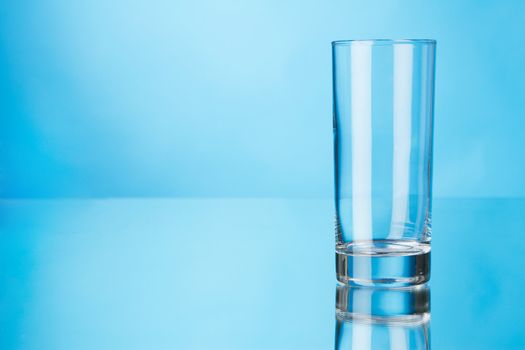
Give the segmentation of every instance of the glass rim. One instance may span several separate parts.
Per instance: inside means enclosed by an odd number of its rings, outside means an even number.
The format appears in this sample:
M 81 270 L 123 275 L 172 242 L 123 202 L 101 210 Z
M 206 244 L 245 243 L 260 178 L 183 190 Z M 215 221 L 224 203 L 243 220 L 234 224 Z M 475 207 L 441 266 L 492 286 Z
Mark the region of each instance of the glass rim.
M 436 39 L 349 39 L 347 40 L 340 40 L 332 41 L 332 46 L 346 46 L 361 45 L 368 46 L 389 45 L 393 46 L 394 45 L 404 44 L 415 45 L 436 45 Z

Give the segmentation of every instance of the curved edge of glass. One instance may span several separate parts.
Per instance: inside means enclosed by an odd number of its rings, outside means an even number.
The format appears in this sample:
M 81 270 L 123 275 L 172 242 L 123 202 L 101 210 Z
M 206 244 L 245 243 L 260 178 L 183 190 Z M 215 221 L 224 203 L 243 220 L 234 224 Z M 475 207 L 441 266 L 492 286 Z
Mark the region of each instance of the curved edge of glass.
M 332 46 L 346 46 L 363 45 L 370 46 L 393 45 L 405 44 L 414 45 L 436 45 L 436 40 L 432 39 L 350 39 L 348 40 L 340 40 L 332 41 Z

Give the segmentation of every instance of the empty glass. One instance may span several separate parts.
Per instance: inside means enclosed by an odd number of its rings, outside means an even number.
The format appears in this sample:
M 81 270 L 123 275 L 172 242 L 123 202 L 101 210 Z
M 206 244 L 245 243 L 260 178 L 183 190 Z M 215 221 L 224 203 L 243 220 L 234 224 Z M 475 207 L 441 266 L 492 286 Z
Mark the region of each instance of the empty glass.
M 431 196 L 435 42 L 435 40 L 354 40 L 336 41 L 332 43 L 333 64 L 335 177 L 336 235 L 336 266 L 337 278 L 340 282 L 359 285 L 380 285 L 401 286 L 425 283 L 430 277 Z

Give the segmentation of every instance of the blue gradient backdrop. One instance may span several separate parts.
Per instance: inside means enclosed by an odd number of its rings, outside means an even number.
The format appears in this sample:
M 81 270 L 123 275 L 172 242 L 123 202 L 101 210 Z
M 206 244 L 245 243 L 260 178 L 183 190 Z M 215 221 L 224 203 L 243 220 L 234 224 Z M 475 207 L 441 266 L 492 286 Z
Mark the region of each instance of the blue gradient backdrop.
M 331 72 L 330 41 L 335 39 L 389 37 L 433 38 L 438 39 L 435 159 L 435 194 L 439 197 L 516 197 L 525 195 L 524 109 L 525 55 L 523 15 L 525 7 L 524 1 L 385 1 L 205 1 L 119 0 L 113 1 L 3 0 L 0 9 L 0 195 L 4 197 L 120 196 L 331 196 L 332 187 Z

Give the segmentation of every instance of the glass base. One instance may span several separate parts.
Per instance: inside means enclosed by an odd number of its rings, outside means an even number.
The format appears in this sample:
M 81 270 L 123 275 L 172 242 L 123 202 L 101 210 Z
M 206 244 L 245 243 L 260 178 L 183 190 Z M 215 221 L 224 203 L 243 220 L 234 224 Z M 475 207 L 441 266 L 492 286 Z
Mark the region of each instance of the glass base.
M 345 284 L 367 286 L 388 286 L 392 287 L 416 285 L 427 282 L 430 277 L 430 244 L 404 240 L 374 240 L 354 242 L 336 246 L 336 272 L 338 281 Z

